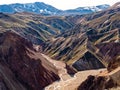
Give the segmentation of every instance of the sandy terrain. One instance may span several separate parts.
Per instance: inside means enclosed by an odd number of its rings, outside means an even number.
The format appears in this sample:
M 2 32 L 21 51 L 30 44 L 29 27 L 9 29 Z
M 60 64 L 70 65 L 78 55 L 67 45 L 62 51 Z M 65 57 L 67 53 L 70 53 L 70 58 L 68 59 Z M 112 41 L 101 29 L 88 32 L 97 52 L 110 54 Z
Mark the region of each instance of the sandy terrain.
M 76 90 L 79 85 L 86 79 L 88 79 L 86 78 L 90 75 L 96 75 L 102 71 L 107 70 L 105 69 L 93 70 L 81 71 L 77 73 L 72 77 L 71 76 L 67 74 L 65 67 L 65 64 L 64 63 L 59 61 L 53 60 L 49 57 L 43 54 L 41 55 L 49 61 L 49 62 L 53 63 L 54 66 L 58 69 L 59 69 L 59 72 L 58 72 L 61 79 L 60 81 L 57 81 L 50 85 L 45 88 L 45 90 Z
M 76 73 L 74 77 L 68 78 L 67 80 L 63 80 L 62 82 L 62 80 L 58 82 L 54 82 L 54 83 L 45 88 L 45 90 L 77 90 L 77 87 L 86 79 L 88 79 L 86 78 L 90 75 L 96 75 L 102 70 L 104 69 L 99 69 L 101 70 L 93 70 L 83 71 Z
M 44 54 L 41 55 L 48 61 L 53 64 L 53 65 L 58 71 L 59 76 L 61 80 L 61 81 L 68 80 L 66 79 L 71 78 L 69 74 L 67 74 L 67 71 L 65 67 L 66 67 L 65 63 L 63 62 L 51 59 L 51 58 Z

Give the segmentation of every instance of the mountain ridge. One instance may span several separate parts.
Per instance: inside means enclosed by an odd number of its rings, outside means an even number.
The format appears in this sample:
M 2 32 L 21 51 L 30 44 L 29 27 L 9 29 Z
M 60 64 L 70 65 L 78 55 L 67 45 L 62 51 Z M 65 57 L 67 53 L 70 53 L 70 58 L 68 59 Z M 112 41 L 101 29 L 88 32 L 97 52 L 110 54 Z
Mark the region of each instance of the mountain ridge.
M 42 2 L 33 2 L 35 3 L 30 3 L 20 4 L 22 3 L 7 4 L 0 5 L 0 12 L 9 13 L 24 12 L 30 12 L 38 14 L 49 15 L 72 15 L 79 14 L 77 15 L 83 14 L 87 14 L 91 13 L 96 12 L 107 9 L 107 8 L 111 6 L 106 4 L 95 6 L 81 7 L 79 7 L 74 9 L 62 10 L 56 8 L 50 5 L 46 4 Z

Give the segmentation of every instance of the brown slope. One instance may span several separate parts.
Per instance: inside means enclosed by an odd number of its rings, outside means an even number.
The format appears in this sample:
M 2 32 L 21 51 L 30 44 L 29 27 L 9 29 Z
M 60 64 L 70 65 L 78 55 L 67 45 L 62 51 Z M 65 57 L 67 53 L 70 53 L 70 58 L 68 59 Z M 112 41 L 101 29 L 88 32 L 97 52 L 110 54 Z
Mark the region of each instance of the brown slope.
M 67 31 L 65 30 L 72 28 L 70 27 L 74 26 L 76 19 L 74 20 L 75 17 L 69 16 L 70 17 L 60 16 L 44 16 L 36 14 L 30 13 L 26 13 L 25 12 L 21 13 L 9 14 L 0 13 L 0 28 L 5 29 L 3 30 L 7 30 L 12 29 L 10 30 L 14 31 L 24 37 L 36 44 L 40 44 L 46 41 L 52 37 L 53 37 L 58 34 L 59 34 L 64 31 Z M 70 19 L 73 19 L 73 21 L 70 21 Z
M 104 61 L 105 59 L 107 63 L 108 61 L 107 70 L 108 71 L 104 71 L 100 73 L 96 76 L 89 76 L 78 88 L 78 90 L 106 90 L 104 89 L 111 90 L 120 90 L 120 58 L 119 54 L 120 55 L 119 53 L 120 49 L 119 49 L 120 47 L 119 42 L 113 43 L 115 42 L 112 42 L 108 43 L 104 43 L 98 46 L 99 48 L 100 46 L 100 50 L 103 54 L 104 58 Z
M 67 64 L 71 65 L 78 70 L 85 70 L 94 69 L 103 68 L 104 66 L 104 62 L 102 62 L 101 56 L 100 52 L 97 51 L 99 50 L 95 45 L 94 47 L 93 43 L 89 42 L 86 34 L 78 34 L 76 38 L 76 36 L 70 36 L 66 38 L 62 38 L 62 37 L 55 40 L 53 44 L 50 44 L 46 45 L 46 49 L 45 50 L 46 54 L 50 55 L 54 58 L 58 60 L 61 60 L 67 62 Z M 96 55 L 98 54 L 99 56 Z
M 99 49 L 99 52 L 101 52 L 103 57 L 103 59 L 108 65 L 109 63 L 113 58 L 114 60 L 114 57 L 118 56 L 120 53 L 120 43 L 118 42 L 108 42 L 110 43 L 106 43 L 100 44 L 98 45 Z
M 49 67 L 53 65 L 51 65 L 48 63 L 47 62 L 45 66 L 44 60 L 45 61 L 43 57 L 41 56 L 39 56 L 36 58 L 37 53 L 34 50 L 31 43 L 26 40 L 23 38 L 14 33 L 10 32 L 6 32 L 4 33 L 0 33 L 0 65 L 1 67 L 0 72 L 2 76 L 0 77 L 2 77 L 5 84 L 5 85 L 2 84 L 4 89 L 4 86 L 10 90 L 24 90 L 21 88 L 32 90 L 42 90 L 46 85 L 50 84 L 55 81 L 58 80 L 59 80 L 59 76 L 57 74 L 57 70 L 53 67 Z M 13 75 L 15 79 L 13 79 L 12 81 Z M 16 79 L 17 81 L 17 82 L 15 81 Z M 44 62 L 44 67 L 43 65 Z M 45 67 L 46 66 L 48 67 Z M 13 88 L 15 89 L 12 89 Z
M 92 30 L 94 35 L 95 34 L 98 32 L 99 33 L 103 33 L 108 31 L 113 30 L 117 28 L 119 28 L 119 26 L 120 22 L 119 24 L 120 16 L 119 18 L 120 11 L 120 7 L 114 8 L 110 7 L 112 8 L 110 8 L 106 10 L 95 13 L 82 16 L 78 18 L 76 23 L 77 25 L 70 30 L 64 33 L 63 32 L 61 36 L 68 36 L 66 35 L 70 36 L 71 35 L 80 33 L 85 32 L 91 30 Z

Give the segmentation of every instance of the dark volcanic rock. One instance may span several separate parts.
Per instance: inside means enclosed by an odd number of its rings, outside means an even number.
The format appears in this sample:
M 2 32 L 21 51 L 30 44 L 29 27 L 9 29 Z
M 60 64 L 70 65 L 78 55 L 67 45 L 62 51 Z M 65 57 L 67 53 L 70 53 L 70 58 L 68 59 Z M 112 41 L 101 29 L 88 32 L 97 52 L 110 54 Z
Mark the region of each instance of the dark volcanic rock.
M 28 89 L 31 90 L 41 90 L 46 86 L 54 81 L 58 80 L 59 78 L 56 72 L 49 70 L 42 65 L 42 56 L 41 56 L 37 59 L 35 59 L 36 55 L 35 55 L 36 53 L 33 48 L 32 43 L 29 42 L 23 38 L 16 34 L 11 32 L 6 32 L 1 34 L 0 35 L 0 63 L 2 63 L 10 69 L 14 74 L 17 80 L 24 86 Z M 31 54 L 33 56 L 31 56 L 27 54 Z M 33 52 L 35 53 L 32 53 Z
M 89 76 L 86 81 L 84 81 L 81 85 L 78 90 L 103 90 L 105 82 L 105 78 L 101 77 L 97 78 L 94 76 Z
M 82 56 L 84 57 L 82 57 L 77 61 L 73 64 L 73 68 L 74 67 L 79 71 L 85 70 L 94 69 L 105 68 L 105 67 L 100 61 L 97 57 L 96 59 L 96 56 L 91 53 L 89 51 L 87 52 Z
M 78 90 L 103 90 L 111 88 L 116 86 L 116 85 L 113 81 L 113 80 L 107 77 L 101 76 L 95 77 L 97 76 L 88 76 L 88 77 L 78 88 Z
M 74 70 L 74 68 L 66 64 L 67 73 L 70 75 L 73 75 L 78 71 Z

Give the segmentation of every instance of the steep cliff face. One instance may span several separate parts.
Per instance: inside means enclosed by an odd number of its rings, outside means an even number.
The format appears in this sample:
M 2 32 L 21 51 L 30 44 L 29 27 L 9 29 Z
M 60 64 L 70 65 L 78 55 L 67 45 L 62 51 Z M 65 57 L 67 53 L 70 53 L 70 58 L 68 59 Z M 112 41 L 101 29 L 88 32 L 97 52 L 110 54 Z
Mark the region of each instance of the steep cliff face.
M 2 68 L 0 69 L 0 73 L 2 73 L 2 77 L 4 82 L 1 83 L 2 87 L 6 86 L 9 90 L 15 90 L 10 88 L 13 87 L 18 89 L 16 90 L 22 90 L 26 89 L 33 90 L 42 90 L 46 85 L 50 84 L 54 81 L 59 80 L 59 76 L 57 75 L 57 71 L 54 67 L 50 67 L 53 65 L 49 64 L 49 62 L 45 63 L 45 60 L 40 53 L 38 54 L 33 48 L 32 43 L 28 42 L 27 40 L 12 32 L 8 31 L 9 32 L 1 33 L 0 34 L 0 65 Z M 15 82 L 13 78 L 14 75 L 15 80 L 16 80 L 21 84 L 14 84 Z M 16 87 L 16 85 L 20 86 L 18 87 Z M 7 77 L 7 80 L 4 78 Z M 11 82 L 10 86 L 9 83 L 9 82 Z M 12 78 L 13 80 L 9 79 Z M 12 75 L 10 74 L 11 72 L 12 74 Z M 20 89 L 23 88 L 25 89 Z M 7 72 L 8 71 L 10 72 Z
M 104 64 L 102 64 L 100 60 L 97 58 L 95 57 L 97 56 L 95 56 L 91 53 L 89 51 L 87 52 L 77 61 L 73 64 L 73 68 L 74 66 L 78 71 L 87 70 L 96 69 L 105 68 Z

